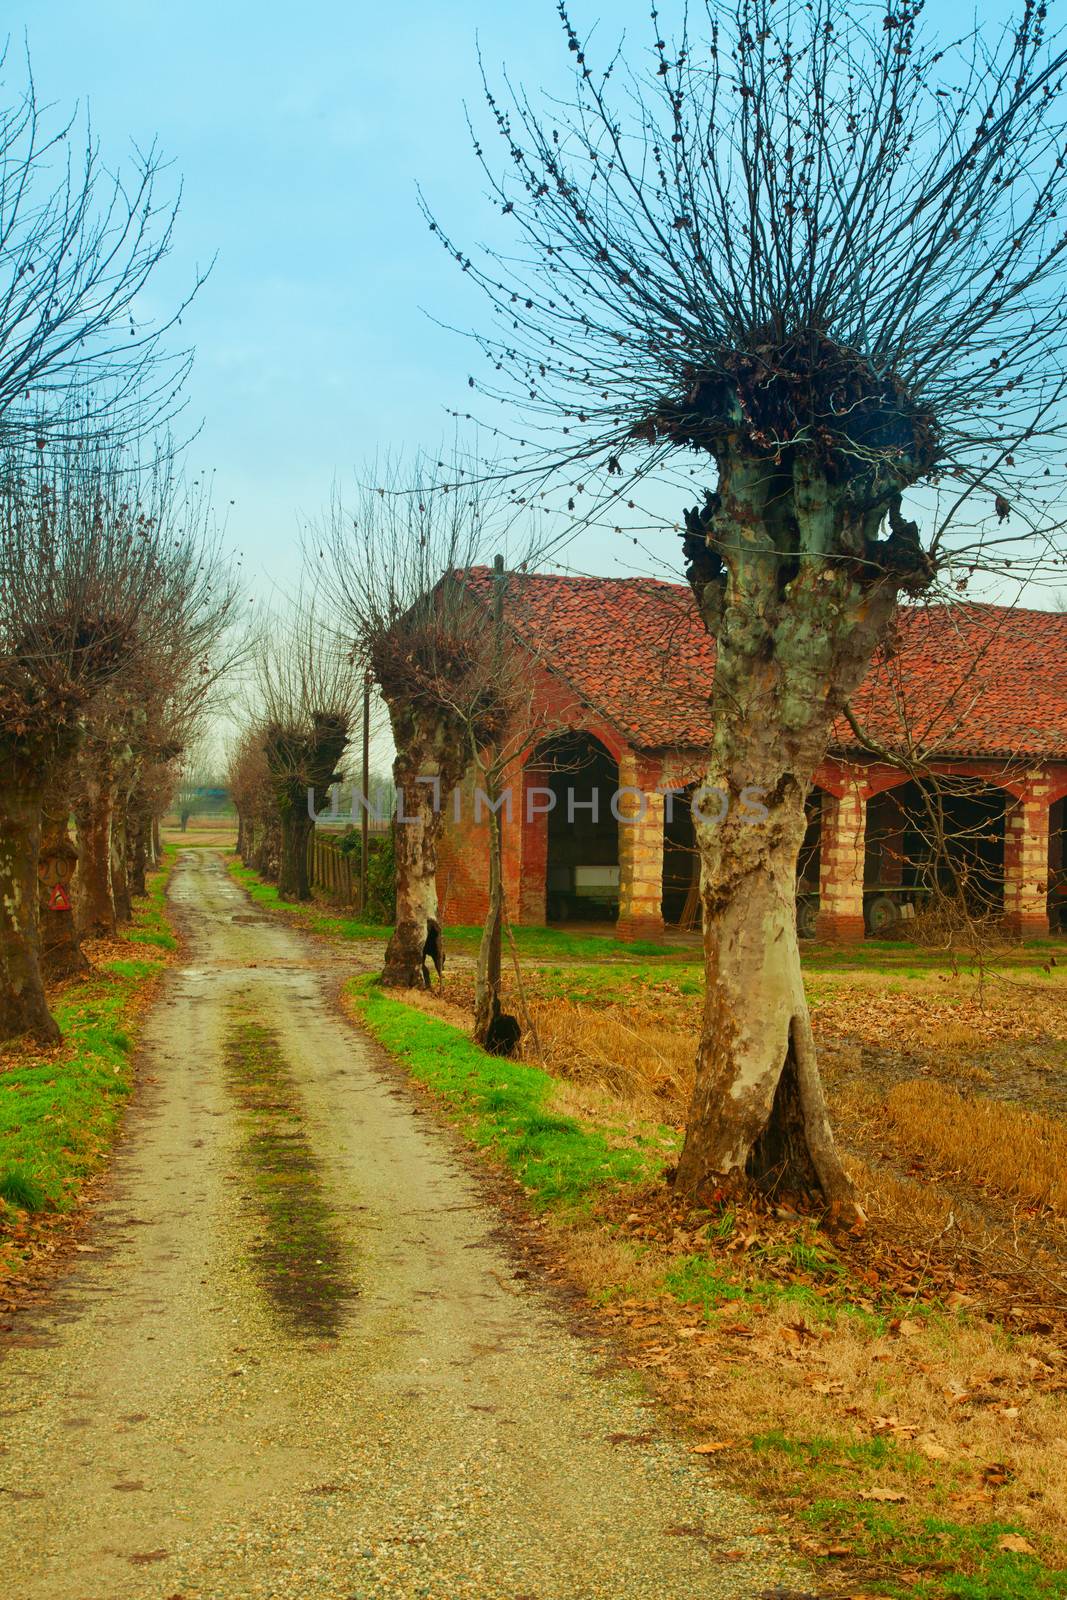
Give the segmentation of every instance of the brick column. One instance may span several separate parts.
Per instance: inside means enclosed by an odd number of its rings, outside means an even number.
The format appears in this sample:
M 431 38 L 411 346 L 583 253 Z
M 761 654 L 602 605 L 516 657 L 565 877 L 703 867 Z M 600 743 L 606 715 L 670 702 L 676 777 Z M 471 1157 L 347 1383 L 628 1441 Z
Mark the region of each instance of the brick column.
M 476 827 L 473 820 L 475 772 L 471 766 L 458 786 L 458 802 L 455 795 L 442 797 L 443 811 L 442 826 L 438 841 L 436 878 L 441 918 L 447 926 L 476 926 L 484 922 L 488 908 L 488 831 L 484 822 Z
M 655 791 L 659 778 L 658 764 L 640 761 L 634 755 L 625 755 L 619 763 L 619 788 L 640 790 L 642 797 L 640 805 L 636 794 L 623 795 L 618 803 L 619 831 L 620 898 L 617 935 L 625 940 L 661 938 L 664 928 L 662 912 L 664 797 Z
M 1049 932 L 1047 901 L 1049 869 L 1049 782 L 1046 772 L 1029 773 L 1021 797 L 1010 797 L 1005 814 L 1004 871 L 1004 926 L 1007 933 L 1016 938 L 1045 938 Z
M 858 784 L 850 779 L 840 799 L 824 791 L 821 804 L 820 860 L 820 900 L 816 936 L 825 941 L 842 943 L 862 941 L 865 935 L 863 909 L 866 815 L 866 800 Z
M 528 764 L 523 770 L 521 786 L 521 809 L 516 816 L 513 829 L 521 832 L 521 857 L 518 919 L 522 924 L 544 925 L 546 921 L 546 884 L 548 849 L 548 813 L 544 809 L 545 797 L 532 791 L 549 789 L 549 770 Z M 535 814 L 529 814 L 532 805 Z

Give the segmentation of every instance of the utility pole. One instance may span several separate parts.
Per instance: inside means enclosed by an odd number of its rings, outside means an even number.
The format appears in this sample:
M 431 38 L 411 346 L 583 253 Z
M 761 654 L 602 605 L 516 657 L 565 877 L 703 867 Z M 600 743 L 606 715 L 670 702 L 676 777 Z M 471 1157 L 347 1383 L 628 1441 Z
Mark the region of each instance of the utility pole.
M 369 726 L 371 683 L 371 675 L 369 669 L 365 674 L 363 696 L 362 753 L 362 796 L 360 876 L 360 916 L 365 918 L 367 905 L 369 834 Z

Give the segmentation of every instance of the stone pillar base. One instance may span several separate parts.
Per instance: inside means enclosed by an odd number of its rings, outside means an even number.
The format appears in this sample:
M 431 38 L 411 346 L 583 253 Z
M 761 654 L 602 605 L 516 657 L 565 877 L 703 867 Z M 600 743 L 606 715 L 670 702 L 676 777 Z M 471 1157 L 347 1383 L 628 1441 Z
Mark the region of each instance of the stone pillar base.
M 619 919 L 616 925 L 616 938 L 624 941 L 647 940 L 661 942 L 663 938 L 665 927 L 662 917 L 648 916 L 626 916 Z
M 816 929 L 816 938 L 822 942 L 841 944 L 862 943 L 866 935 L 864 920 L 862 915 L 846 914 L 829 911 L 820 911 L 817 916 Z
M 1047 914 L 1033 913 L 1013 913 L 1005 916 L 1002 925 L 1004 932 L 1009 938 L 1022 940 L 1033 939 L 1043 939 L 1049 937 L 1050 927 Z

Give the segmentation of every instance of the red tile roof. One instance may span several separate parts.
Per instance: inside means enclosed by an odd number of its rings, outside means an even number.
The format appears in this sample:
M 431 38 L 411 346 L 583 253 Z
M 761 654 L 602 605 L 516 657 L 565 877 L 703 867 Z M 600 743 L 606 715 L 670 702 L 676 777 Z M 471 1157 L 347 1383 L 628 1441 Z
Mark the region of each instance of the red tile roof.
M 905 728 L 917 743 L 942 756 L 1000 757 L 1021 756 L 1067 759 L 1067 615 L 978 604 L 900 608 L 895 645 L 877 659 L 854 701 L 855 716 L 882 744 L 900 744 Z M 555 672 L 565 677 L 581 700 L 616 726 L 635 749 L 703 746 L 710 738 L 709 698 L 716 648 L 700 623 L 689 587 L 647 578 L 618 579 L 508 573 L 505 613 L 510 628 Z M 844 718 L 835 726 L 834 748 L 855 749 L 856 739 Z M 488 600 L 491 573 L 481 568 L 469 575 L 472 588 Z

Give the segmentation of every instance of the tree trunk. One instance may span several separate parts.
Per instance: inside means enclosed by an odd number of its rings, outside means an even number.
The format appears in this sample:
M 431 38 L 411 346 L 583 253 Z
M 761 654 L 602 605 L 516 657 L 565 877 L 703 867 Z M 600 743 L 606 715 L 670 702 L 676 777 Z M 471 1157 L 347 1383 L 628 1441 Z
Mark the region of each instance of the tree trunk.
M 397 791 L 397 815 L 394 825 L 394 844 L 396 871 L 396 922 L 386 950 L 382 981 L 388 987 L 422 987 L 423 952 L 430 919 L 438 919 L 437 871 L 437 845 L 442 819 L 432 784 L 415 781 L 428 775 L 426 753 L 419 745 L 398 751 L 393 767 Z
M 243 814 L 238 808 L 237 813 L 237 834 L 235 846 L 235 852 L 242 860 L 244 859 L 245 845 L 245 831 L 246 827 Z
M 695 1087 L 677 1179 L 678 1188 L 700 1194 L 729 1183 L 731 1175 L 743 1175 L 765 1190 L 839 1206 L 848 1202 L 852 1191 L 836 1152 L 816 1063 L 796 930 L 796 866 L 806 827 L 804 804 L 808 781 L 792 772 L 753 769 L 751 749 L 737 767 L 766 797 L 767 820 L 754 821 L 752 808 L 740 802 L 740 787 L 731 794 L 732 809 L 720 824 L 698 821 L 697 836 L 702 860 L 706 994 Z M 705 817 L 719 809 L 712 799 L 704 811 Z
M 125 806 L 119 796 L 112 817 L 110 852 L 111 887 L 117 925 L 130 922 L 133 915 L 127 868 L 127 816 Z
M 127 830 L 127 861 L 129 889 L 132 896 L 143 897 L 147 894 L 146 872 L 147 868 L 149 819 L 142 805 L 134 801 L 129 808 Z
M 694 796 L 694 818 L 701 861 L 706 995 L 695 1087 L 675 1183 L 681 1191 L 704 1199 L 753 1181 L 764 1190 L 817 1202 L 839 1212 L 853 1206 L 851 1185 L 837 1154 L 818 1072 L 801 972 L 795 910 L 797 862 L 805 830 L 804 803 L 816 767 L 826 751 L 833 723 L 861 681 L 892 616 L 901 582 L 879 558 L 898 553 L 893 541 L 877 542 L 886 505 L 851 504 L 846 494 L 799 463 L 776 472 L 768 460 L 719 459 L 720 491 L 703 516 L 688 515 L 690 578 L 706 623 L 718 640 L 711 708 L 714 731 L 706 794 Z M 894 523 L 894 535 L 908 556 L 913 525 Z M 706 536 L 707 556 L 692 537 L 696 528 Z
M 259 875 L 269 881 L 277 881 L 280 867 L 281 839 L 281 824 L 276 814 L 272 814 L 265 822 L 258 840 L 253 865 Z
M 61 1032 L 47 1008 L 39 963 L 38 872 L 44 775 L 23 770 L 20 764 L 5 758 L 0 774 L 0 1040 L 30 1035 L 44 1044 L 59 1043 Z
M 39 886 L 39 925 L 40 967 L 45 980 L 56 981 L 88 971 L 90 964 L 81 950 L 77 920 L 73 907 L 74 896 L 72 883 L 77 867 L 78 853 L 69 832 L 71 792 L 72 762 L 62 762 L 54 771 L 44 791 L 42 808 L 40 862 L 52 861 L 58 863 L 60 879 L 67 891 L 68 909 L 52 909 L 49 904 L 54 885 L 42 876 Z
M 307 864 L 308 844 L 314 825 L 305 811 L 292 807 L 287 808 L 281 819 L 281 844 L 278 877 L 278 894 L 280 899 L 292 901 L 308 901 L 312 899 Z
M 81 793 L 76 797 L 75 810 L 79 858 L 77 903 L 80 935 L 86 938 L 113 938 L 116 930 L 116 913 L 112 892 L 111 869 L 111 844 L 113 797 L 110 774 L 98 760 L 91 759 L 84 764 Z

